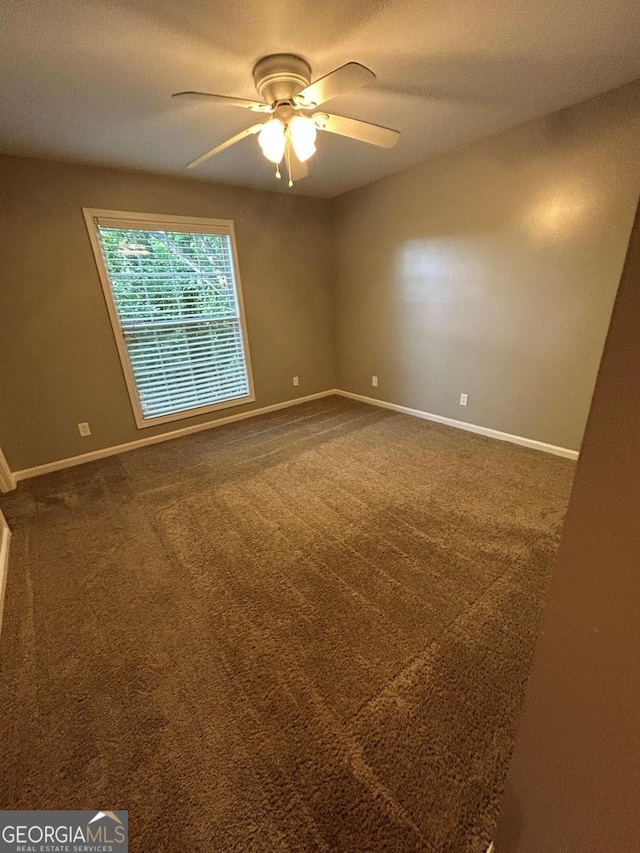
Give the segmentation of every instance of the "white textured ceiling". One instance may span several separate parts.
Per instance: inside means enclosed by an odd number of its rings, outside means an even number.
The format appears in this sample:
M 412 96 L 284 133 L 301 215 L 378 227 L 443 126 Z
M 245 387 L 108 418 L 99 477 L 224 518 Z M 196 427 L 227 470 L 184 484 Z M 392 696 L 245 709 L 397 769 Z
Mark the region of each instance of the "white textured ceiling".
M 311 64 L 314 79 L 351 60 L 367 65 L 379 76 L 375 86 L 330 102 L 331 111 L 398 128 L 403 138 L 391 151 L 322 133 L 308 176 L 293 191 L 313 196 L 334 196 L 453 147 L 576 102 L 640 77 L 640 9 L 637 0 L 316 0 L 14 0 L 0 0 L 0 151 L 146 169 L 270 189 L 284 189 L 259 151 L 255 137 L 249 137 L 200 168 L 197 176 L 184 171 L 184 163 L 255 121 L 255 115 L 236 108 L 171 101 L 171 92 L 193 89 L 253 98 L 252 66 L 263 55 L 276 52 L 296 52 Z

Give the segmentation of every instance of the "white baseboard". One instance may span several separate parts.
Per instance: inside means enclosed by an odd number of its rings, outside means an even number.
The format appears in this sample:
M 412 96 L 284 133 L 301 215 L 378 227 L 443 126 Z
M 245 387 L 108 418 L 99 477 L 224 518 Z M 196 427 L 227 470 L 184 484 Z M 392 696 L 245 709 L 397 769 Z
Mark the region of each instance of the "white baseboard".
M 337 389 L 331 389 L 325 391 L 236 414 L 199 424 L 139 439 L 128 443 L 105 448 L 11 473 L 7 468 L 12 484 L 8 488 L 15 488 L 15 481 L 18 481 L 82 464 L 150 445 L 236 422 L 332 395 L 336 395 L 366 403 L 500 440 L 517 444 L 574 460 L 578 458 L 578 451 L 476 425 L 346 391 Z
M 0 631 L 1 633 L 4 600 L 8 568 L 8 564 L 11 533 L 2 513 L 0 510 Z
M 9 467 L 1 449 L 0 450 L 0 492 L 6 492 L 14 490 L 16 487 L 16 480 Z
M 332 396 L 338 392 L 334 389 L 324 391 L 256 409 L 239 413 L 203 423 L 147 437 L 123 444 L 109 447 L 14 472 L 13 477 L 19 481 L 97 460 L 154 444 L 229 424 L 238 421 L 251 418 L 325 397 Z
M 533 439 L 506 433 L 493 429 L 476 425 L 388 402 L 342 390 L 336 390 L 335 394 L 365 403 L 389 409 L 409 415 L 496 439 L 513 443 L 574 460 L 578 460 L 579 452 L 571 449 L 549 444 Z

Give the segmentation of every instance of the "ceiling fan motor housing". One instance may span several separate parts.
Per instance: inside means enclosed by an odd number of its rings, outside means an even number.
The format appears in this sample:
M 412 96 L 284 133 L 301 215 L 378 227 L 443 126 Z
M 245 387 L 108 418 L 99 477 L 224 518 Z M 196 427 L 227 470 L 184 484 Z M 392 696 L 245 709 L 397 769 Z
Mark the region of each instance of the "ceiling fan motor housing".
M 297 56 L 289 54 L 275 54 L 261 58 L 254 68 L 253 74 L 256 88 L 259 94 L 267 104 L 272 104 L 278 101 L 289 101 L 311 83 L 311 70 L 307 62 Z

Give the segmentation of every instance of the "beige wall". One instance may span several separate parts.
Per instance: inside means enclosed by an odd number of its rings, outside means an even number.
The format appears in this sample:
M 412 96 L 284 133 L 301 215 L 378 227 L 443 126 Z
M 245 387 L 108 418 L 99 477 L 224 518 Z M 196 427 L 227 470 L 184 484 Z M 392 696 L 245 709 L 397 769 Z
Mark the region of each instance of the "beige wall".
M 544 627 L 536 655 L 497 834 L 496 853 L 632 853 L 640 851 L 640 341 L 640 216 L 639 212 L 607 339 L 548 601 Z
M 579 448 L 640 187 L 640 82 L 548 117 L 538 120 L 397 174 L 337 199 L 335 210 L 339 279 L 336 305 L 339 388 L 573 449 Z M 470 394 L 467 409 L 458 405 L 461 391 Z M 371 374 L 379 376 L 379 388 L 371 388 Z
M 2 219 L 0 223 L 0 443 L 14 471 L 335 387 L 574 449 L 579 447 L 640 186 L 640 82 L 446 155 L 329 202 L 147 174 L 1 156 Z M 256 404 L 139 430 L 134 421 L 81 210 L 82 206 L 235 219 L 257 399 Z M 75 424 L 89 422 L 94 435 L 81 440 Z M 458 406 L 459 393 L 469 393 L 469 407 Z M 379 388 L 371 388 L 371 374 L 379 376 Z M 292 375 L 300 375 L 299 389 L 292 388 Z
M 152 175 L 0 156 L 1 219 L 0 224 L 0 445 L 14 471 L 262 406 L 335 387 L 332 334 L 333 312 L 329 202 Z M 137 431 L 81 210 L 83 206 L 135 211 L 233 219 L 235 223 L 257 399 L 257 403 Z M 93 435 L 80 439 L 76 423 L 89 421 Z M 299 388 L 292 387 L 292 376 L 300 376 Z

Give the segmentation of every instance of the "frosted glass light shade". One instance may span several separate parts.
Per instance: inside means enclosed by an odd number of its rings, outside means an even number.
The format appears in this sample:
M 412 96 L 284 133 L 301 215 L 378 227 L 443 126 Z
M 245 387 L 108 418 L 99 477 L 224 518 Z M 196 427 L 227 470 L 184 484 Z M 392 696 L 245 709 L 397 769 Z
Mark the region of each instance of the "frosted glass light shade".
M 281 162 L 284 155 L 286 141 L 284 124 L 278 118 L 274 118 L 265 123 L 257 138 L 265 157 L 269 160 L 277 164 Z
M 316 151 L 315 142 L 317 130 L 313 120 L 307 117 L 298 115 L 293 117 L 289 123 L 289 130 L 293 147 L 296 155 L 299 161 L 304 162 L 310 158 Z

